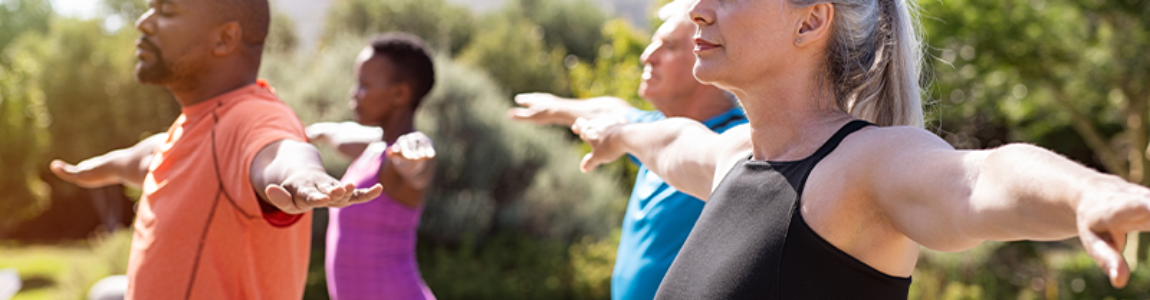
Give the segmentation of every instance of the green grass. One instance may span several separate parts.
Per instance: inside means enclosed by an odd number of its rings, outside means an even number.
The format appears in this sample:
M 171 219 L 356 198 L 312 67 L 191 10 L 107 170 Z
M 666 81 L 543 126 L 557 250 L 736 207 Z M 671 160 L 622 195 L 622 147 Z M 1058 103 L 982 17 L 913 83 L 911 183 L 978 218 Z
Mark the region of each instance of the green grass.
M 0 269 L 12 268 L 16 269 L 24 283 L 23 288 L 12 300 L 59 299 L 85 299 L 87 290 L 97 281 L 109 275 L 123 274 L 127 267 L 127 261 L 131 237 L 131 232 L 126 229 L 109 235 L 98 236 L 86 241 L 60 245 L 31 245 L 27 246 L 11 245 L 0 246 Z

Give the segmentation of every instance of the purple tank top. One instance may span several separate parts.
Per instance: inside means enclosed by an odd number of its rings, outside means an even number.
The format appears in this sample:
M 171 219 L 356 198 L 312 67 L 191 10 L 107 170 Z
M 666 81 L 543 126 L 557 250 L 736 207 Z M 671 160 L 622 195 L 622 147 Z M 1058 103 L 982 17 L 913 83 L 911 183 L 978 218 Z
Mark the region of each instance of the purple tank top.
M 329 294 L 333 300 L 374 299 L 435 299 L 421 277 L 415 255 L 416 233 L 423 207 L 411 208 L 390 198 L 385 191 L 381 196 L 371 201 L 342 208 L 329 208 L 329 220 L 327 233 L 325 262 Z M 358 188 L 367 188 L 377 183 L 381 163 L 385 160 L 386 145 L 380 141 L 371 145 L 348 167 L 342 182 L 354 182 Z

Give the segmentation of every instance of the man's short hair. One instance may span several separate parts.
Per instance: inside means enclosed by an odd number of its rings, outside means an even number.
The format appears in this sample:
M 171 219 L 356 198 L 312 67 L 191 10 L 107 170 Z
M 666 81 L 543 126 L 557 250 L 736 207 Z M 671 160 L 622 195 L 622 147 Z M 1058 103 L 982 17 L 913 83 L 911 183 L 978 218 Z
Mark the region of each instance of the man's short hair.
M 390 32 L 375 36 L 371 41 L 372 57 L 382 56 L 390 60 L 397 69 L 391 71 L 394 78 L 407 82 L 413 93 L 413 108 L 417 107 L 431 90 L 435 83 L 435 72 L 431 53 L 422 39 L 411 34 L 396 32 Z
M 250 46 L 262 47 L 268 34 L 270 25 L 270 8 L 267 0 L 209 0 L 208 3 L 213 6 L 212 11 L 219 21 L 223 22 L 234 21 L 238 22 L 242 30 L 242 41 Z

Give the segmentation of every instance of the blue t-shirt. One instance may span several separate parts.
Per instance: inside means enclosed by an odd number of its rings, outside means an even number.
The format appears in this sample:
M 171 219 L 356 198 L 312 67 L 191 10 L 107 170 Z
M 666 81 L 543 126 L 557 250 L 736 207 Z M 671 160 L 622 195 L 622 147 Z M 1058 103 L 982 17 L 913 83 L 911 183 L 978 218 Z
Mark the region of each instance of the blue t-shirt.
M 621 237 L 612 278 L 612 299 L 620 300 L 653 299 L 662 280 L 680 250 L 701 213 L 704 205 L 703 201 L 676 190 L 632 157 L 633 162 L 640 165 L 633 191 L 629 200 L 622 227 Z M 737 107 L 703 122 L 711 130 L 720 133 L 730 128 L 747 122 L 744 111 Z M 636 109 L 626 115 L 628 121 L 634 123 L 653 122 L 667 118 L 659 111 L 642 111 Z

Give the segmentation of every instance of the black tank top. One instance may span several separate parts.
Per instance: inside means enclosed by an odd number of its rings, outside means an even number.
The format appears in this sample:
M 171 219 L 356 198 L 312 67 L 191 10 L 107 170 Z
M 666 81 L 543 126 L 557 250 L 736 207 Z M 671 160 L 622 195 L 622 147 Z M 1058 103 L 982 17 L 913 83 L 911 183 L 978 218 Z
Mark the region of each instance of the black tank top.
M 737 163 L 714 191 L 695 226 L 658 290 L 656 299 L 906 299 L 911 279 L 889 276 L 874 269 L 832 245 L 814 232 L 805 222 L 800 212 L 800 199 L 806 179 L 816 164 L 834 150 L 847 135 L 872 124 L 856 120 L 845 125 L 810 157 L 798 161 L 778 162 L 744 160 Z

